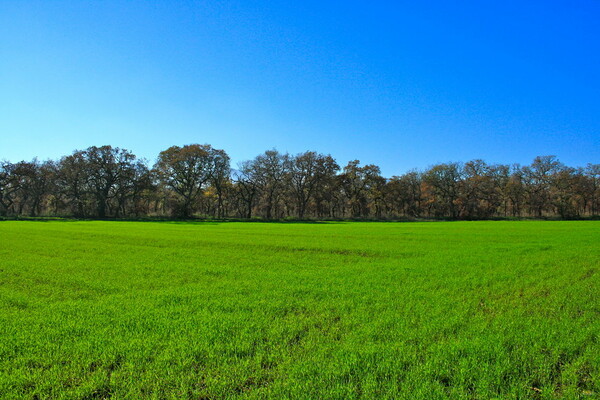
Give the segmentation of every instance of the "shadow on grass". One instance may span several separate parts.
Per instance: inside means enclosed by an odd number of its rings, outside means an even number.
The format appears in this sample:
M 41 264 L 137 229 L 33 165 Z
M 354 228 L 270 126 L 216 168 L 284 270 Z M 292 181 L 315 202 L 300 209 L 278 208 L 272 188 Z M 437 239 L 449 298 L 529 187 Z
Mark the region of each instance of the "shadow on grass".
M 94 221 L 127 222 L 145 222 L 175 224 L 194 224 L 213 225 L 235 222 L 273 224 L 328 224 L 332 223 L 341 224 L 360 222 L 366 223 L 371 222 L 375 223 L 426 222 L 463 222 L 486 221 L 593 221 L 600 220 L 600 216 L 586 217 L 582 217 L 575 219 L 566 219 L 546 217 L 539 218 L 523 217 L 500 217 L 481 219 L 426 218 L 396 218 L 392 219 L 360 218 L 346 218 L 304 219 L 282 218 L 284 219 L 244 218 L 224 218 L 220 219 L 199 217 L 195 218 L 181 219 L 167 217 L 114 218 L 116 217 L 102 218 L 82 218 L 67 216 L 65 217 L 0 217 L 0 223 L 4 221 L 45 222 L 71 222 Z
M 65 223 L 70 222 L 94 222 L 98 221 L 113 222 L 143 222 L 173 224 L 194 224 L 213 225 L 235 222 L 255 223 L 300 224 L 323 224 L 331 222 L 349 222 L 342 220 L 303 220 L 273 219 L 271 220 L 254 218 L 250 219 L 233 218 L 221 219 L 199 218 L 180 219 L 172 218 L 89 218 L 64 217 L 0 217 L 0 223 L 8 221 L 31 222 L 61 222 Z

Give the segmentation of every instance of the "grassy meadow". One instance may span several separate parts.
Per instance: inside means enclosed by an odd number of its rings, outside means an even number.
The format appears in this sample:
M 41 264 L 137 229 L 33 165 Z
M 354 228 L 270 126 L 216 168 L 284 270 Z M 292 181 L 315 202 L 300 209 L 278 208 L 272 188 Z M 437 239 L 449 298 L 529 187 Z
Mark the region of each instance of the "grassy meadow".
M 497 399 L 600 399 L 600 222 L 532 222 L 322 223 L 8 221 L 0 222 L 0 399 Z

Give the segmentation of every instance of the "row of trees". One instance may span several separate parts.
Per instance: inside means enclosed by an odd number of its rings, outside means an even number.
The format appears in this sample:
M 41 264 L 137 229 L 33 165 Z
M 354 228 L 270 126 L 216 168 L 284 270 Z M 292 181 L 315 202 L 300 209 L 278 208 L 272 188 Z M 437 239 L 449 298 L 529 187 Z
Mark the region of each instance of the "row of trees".
M 332 156 L 310 151 L 296 155 L 283 154 L 275 150 L 270 150 L 232 169 L 226 152 L 207 145 L 174 146 L 160 153 L 156 163 L 151 167 L 128 150 L 106 146 L 77 151 L 56 161 L 23 161 L 16 163 L 0 162 L 0 216 L 48 215 L 104 218 L 113 217 L 172 216 L 186 218 L 195 216 L 251 218 L 256 216 L 268 219 L 291 217 L 302 218 L 432 218 L 481 219 L 497 217 L 539 217 L 554 216 L 569 218 L 598 215 L 600 211 L 600 164 L 589 164 L 585 167 L 575 168 L 566 166 L 553 156 L 536 157 L 529 166 L 489 164 L 481 160 L 435 165 L 424 171 L 410 171 L 402 175 L 384 179 L 376 165 L 361 165 L 358 159 L 341 168 Z

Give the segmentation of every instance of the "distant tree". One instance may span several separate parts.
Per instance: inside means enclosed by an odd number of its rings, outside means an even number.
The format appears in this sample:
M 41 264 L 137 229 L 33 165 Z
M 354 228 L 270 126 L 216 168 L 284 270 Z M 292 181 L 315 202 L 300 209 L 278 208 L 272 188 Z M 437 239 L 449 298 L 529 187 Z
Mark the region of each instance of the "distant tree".
M 439 164 L 432 167 L 423 174 L 423 181 L 428 185 L 430 198 L 430 204 L 434 210 L 434 214 L 439 217 L 445 217 L 458 218 L 459 214 L 458 200 L 460 195 L 461 184 L 463 177 L 463 166 L 459 163 L 449 163 L 445 164 Z
M 557 214 L 566 219 L 577 218 L 580 214 L 579 200 L 580 200 L 579 182 L 582 177 L 582 172 L 573 168 L 563 167 L 553 173 L 551 182 L 550 193 L 551 202 L 555 209 Z
M 15 165 L 7 161 L 0 161 L 0 215 L 7 216 L 15 200 L 17 191 L 19 190 L 18 180 L 15 174 Z
M 119 189 L 118 185 L 129 185 L 131 180 L 135 174 L 135 164 L 136 156 L 128 150 L 106 146 L 99 147 L 93 146 L 84 151 L 83 154 L 85 161 L 90 191 L 96 202 L 96 215 L 101 218 L 107 217 L 107 208 L 109 205 L 109 200 L 116 196 Z
M 209 182 L 216 176 L 215 171 L 216 167 L 224 168 L 229 160 L 224 151 L 214 149 L 209 145 L 190 144 L 182 147 L 174 146 L 161 152 L 155 165 L 155 169 L 160 180 L 180 198 L 175 212 L 178 216 L 186 218 L 192 216 L 197 206 L 197 201 Z
M 59 161 L 57 174 L 58 188 L 57 196 L 61 196 L 65 198 L 75 216 L 83 218 L 86 214 L 87 197 L 90 191 L 89 184 L 89 179 L 86 156 L 84 151 L 76 151 L 72 154 L 64 157 Z
M 41 163 L 36 159 L 30 162 L 22 161 L 15 164 L 14 173 L 18 188 L 17 193 L 18 205 L 17 214 L 22 215 L 29 209 L 29 216 L 36 216 L 42 212 L 42 204 L 45 198 L 49 196 L 56 176 L 56 167 L 54 162 L 48 161 Z
M 257 172 L 252 161 L 245 161 L 240 164 L 238 169 L 234 173 L 235 191 L 239 199 L 239 203 L 241 207 L 240 214 L 244 217 L 249 219 L 252 218 L 253 209 L 259 196 L 259 179 L 256 172 Z
M 526 195 L 525 188 L 523 168 L 519 164 L 515 164 L 510 167 L 509 176 L 503 188 L 503 195 L 505 199 L 507 208 L 510 209 L 510 215 L 514 217 L 521 216 L 524 208 Z
M 373 164 L 362 166 L 358 160 L 350 161 L 342 170 L 332 156 L 310 151 L 291 156 L 272 149 L 238 165 L 238 169 L 232 171 L 228 154 L 209 145 L 190 144 L 181 147 L 173 146 L 161 152 L 153 168 L 128 150 L 104 146 L 75 151 L 57 161 L 0 161 L 0 216 L 73 215 L 79 217 L 115 217 L 153 215 L 173 215 L 187 218 L 198 212 L 218 218 L 233 216 L 251 218 L 255 215 L 269 219 L 291 216 L 326 218 L 394 218 L 403 216 L 463 219 L 483 219 L 498 216 L 557 216 L 565 219 L 598 214 L 600 210 L 600 164 L 589 164 L 584 167 L 567 167 L 554 156 L 537 156 L 529 166 L 488 164 L 482 160 L 434 165 L 423 171 L 414 170 L 388 179 L 381 176 L 379 167 Z
M 334 176 L 339 169 L 338 165 L 330 155 L 325 155 L 310 151 L 306 151 L 291 158 L 289 164 L 289 185 L 296 207 L 298 218 L 304 218 L 309 204 L 313 199 L 320 185 L 322 185 L 329 179 Z
M 459 189 L 459 198 L 456 202 L 460 207 L 459 213 L 462 217 L 469 218 L 488 218 L 497 214 L 503 202 L 503 189 L 508 180 L 509 172 L 509 167 L 501 165 L 490 165 L 481 160 L 473 160 L 464 164 L 463 169 L 463 177 Z
M 369 212 L 368 204 L 369 192 L 382 182 L 379 167 L 370 163 L 361 168 L 359 160 L 352 160 L 344 168 L 342 173 L 339 177 L 342 189 L 347 199 L 351 212 L 352 217 L 368 216 Z
M 525 190 L 527 194 L 527 200 L 532 214 L 538 217 L 542 217 L 544 212 L 548 209 L 551 204 L 551 195 L 550 191 L 553 179 L 553 175 L 560 171 L 565 166 L 554 156 L 539 156 L 534 159 L 531 165 L 523 167 L 523 175 L 525 186 Z
M 14 164 L 13 175 L 13 181 L 17 189 L 15 193 L 14 200 L 15 209 L 14 212 L 18 215 L 24 215 L 31 195 L 33 191 L 33 184 L 36 172 L 35 170 L 37 161 L 32 162 L 22 161 Z
M 272 219 L 274 215 L 274 209 L 278 206 L 285 189 L 285 180 L 290 168 L 289 157 L 287 154 L 282 154 L 275 150 L 269 150 L 244 165 L 247 170 L 251 170 L 247 176 L 251 176 L 259 191 L 263 205 L 265 219 Z
M 226 188 L 228 187 L 231 181 L 230 176 L 231 176 L 230 159 L 226 152 L 223 150 L 219 150 L 213 149 L 212 156 L 213 167 L 212 168 L 212 173 L 210 179 L 210 183 L 215 191 L 217 199 L 217 217 L 222 219 L 225 215 L 224 204 L 224 196 Z
M 317 181 L 313 196 L 314 210 L 315 216 L 319 218 L 328 217 L 332 217 L 334 218 L 343 215 L 339 215 L 345 207 L 344 203 L 345 201 L 339 177 L 337 174 L 340 168 L 333 158 L 331 159 L 336 164 L 331 166 L 335 168 L 335 171 L 332 170 L 330 174 L 325 174 Z
M 416 217 L 420 216 L 422 212 L 422 204 L 423 199 L 422 188 L 422 175 L 417 171 L 411 171 L 400 176 L 393 176 L 387 183 L 386 194 L 387 202 L 390 206 L 392 211 L 397 215 Z
M 463 178 L 459 190 L 459 196 L 457 202 L 460 208 L 459 215 L 469 218 L 476 218 L 488 213 L 488 208 L 483 205 L 483 201 L 484 194 L 489 188 L 490 183 L 488 174 L 488 165 L 482 160 L 473 160 L 464 164 L 463 169 Z
M 589 163 L 585 168 L 584 173 L 588 181 L 588 189 L 587 193 L 589 198 L 590 210 L 590 215 L 597 215 L 600 210 L 600 164 L 593 164 Z
M 490 166 L 487 173 L 490 179 L 490 184 L 485 194 L 486 198 L 485 200 L 489 208 L 495 208 L 496 213 L 500 214 L 506 217 L 508 213 L 509 200 L 506 196 L 506 192 L 505 190 L 510 178 L 511 169 L 509 165 L 498 164 Z
M 114 189 L 114 197 L 116 204 L 114 207 L 116 216 L 139 215 L 140 205 L 140 201 L 147 191 L 153 189 L 151 173 L 145 160 L 137 160 L 133 159 L 129 164 L 124 165 L 115 182 Z

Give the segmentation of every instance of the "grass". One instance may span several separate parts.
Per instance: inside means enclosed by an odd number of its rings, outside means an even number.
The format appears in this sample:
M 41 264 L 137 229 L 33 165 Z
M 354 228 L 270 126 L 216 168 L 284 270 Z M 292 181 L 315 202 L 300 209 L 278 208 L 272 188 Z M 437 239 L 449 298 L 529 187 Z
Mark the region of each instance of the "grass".
M 480 222 L 269 224 L 265 223 L 77 222 L 32 222 L 0 221 L 0 398 L 5 399 L 359 399 L 600 399 L 600 222 Z

